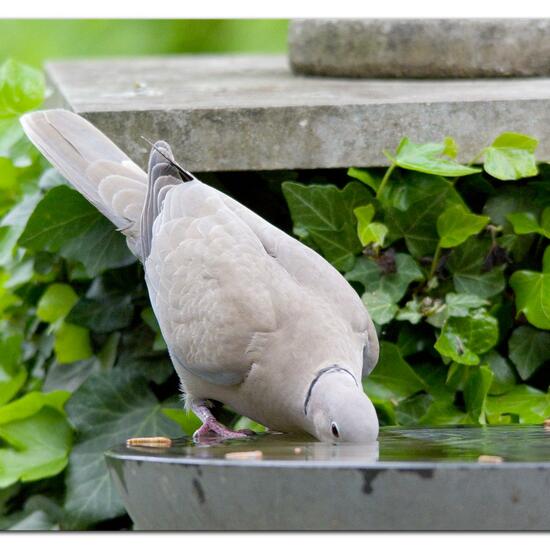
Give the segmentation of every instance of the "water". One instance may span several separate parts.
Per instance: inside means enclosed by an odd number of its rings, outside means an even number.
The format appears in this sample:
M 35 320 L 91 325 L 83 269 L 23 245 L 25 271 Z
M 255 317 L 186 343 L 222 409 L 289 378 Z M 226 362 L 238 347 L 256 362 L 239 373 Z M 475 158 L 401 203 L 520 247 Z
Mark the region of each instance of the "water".
M 276 462 L 282 465 L 295 463 L 370 464 L 380 462 L 477 462 L 480 455 L 500 456 L 505 462 L 550 462 L 550 430 L 540 426 L 509 425 L 480 427 L 466 426 L 427 428 L 381 428 L 378 442 L 369 445 L 357 444 L 333 444 L 317 442 L 311 438 L 280 434 L 261 434 L 246 440 L 237 440 L 221 442 L 214 439 L 195 444 L 188 438 L 175 439 L 171 448 L 126 447 L 121 446 L 110 452 L 111 456 L 160 460 L 164 462 L 195 462 L 226 461 L 228 453 L 239 452 L 262 451 L 261 462 Z M 246 460 L 251 464 L 259 460 Z

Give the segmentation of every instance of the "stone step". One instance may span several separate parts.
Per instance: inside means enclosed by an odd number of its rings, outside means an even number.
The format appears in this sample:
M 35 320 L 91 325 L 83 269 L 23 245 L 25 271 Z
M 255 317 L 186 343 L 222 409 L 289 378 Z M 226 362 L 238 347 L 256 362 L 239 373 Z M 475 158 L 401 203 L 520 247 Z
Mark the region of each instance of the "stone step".
M 107 134 L 140 164 L 145 165 L 149 147 L 139 136 L 145 136 L 150 140 L 165 139 L 172 144 L 179 161 L 192 171 L 220 171 L 331 168 L 355 166 L 380 166 L 388 164 L 382 150 L 395 148 L 403 135 L 417 141 L 440 140 L 448 134 L 456 139 L 460 147 L 459 160 L 468 161 L 504 130 L 530 134 L 542 140 L 537 154 L 540 160 L 550 160 L 550 78 L 455 80 L 346 79 L 297 76 L 291 73 L 285 56 L 215 55 L 60 61 L 47 63 L 46 70 L 53 92 L 49 106 L 62 106 L 83 115 Z

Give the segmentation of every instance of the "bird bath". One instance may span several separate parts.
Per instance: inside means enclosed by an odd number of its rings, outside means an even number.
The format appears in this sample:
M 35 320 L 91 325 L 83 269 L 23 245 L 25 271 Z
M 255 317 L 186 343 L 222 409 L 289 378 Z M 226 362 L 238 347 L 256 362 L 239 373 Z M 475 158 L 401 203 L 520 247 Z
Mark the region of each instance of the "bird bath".
M 377 445 L 344 444 L 335 445 L 279 434 L 260 435 L 249 440 L 195 445 L 187 438 L 175 440 L 171 448 L 117 447 L 106 453 L 107 463 L 116 487 L 137 529 L 156 530 L 540 530 L 550 529 L 550 431 L 540 426 L 515 426 L 421 428 L 382 428 Z M 262 451 L 262 458 L 230 459 L 227 453 Z

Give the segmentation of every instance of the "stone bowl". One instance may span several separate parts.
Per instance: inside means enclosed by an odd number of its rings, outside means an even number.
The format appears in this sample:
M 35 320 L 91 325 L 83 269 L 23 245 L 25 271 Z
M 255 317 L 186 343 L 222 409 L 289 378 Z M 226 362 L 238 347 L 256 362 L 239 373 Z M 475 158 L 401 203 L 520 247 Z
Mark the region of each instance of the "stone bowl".
M 543 530 L 550 529 L 550 432 L 539 426 L 491 426 L 493 427 L 405 428 L 382 428 L 378 443 L 371 445 L 341 444 L 335 445 L 278 434 L 259 435 L 247 441 L 209 442 L 194 444 L 188 439 L 175 440 L 171 448 L 117 447 L 106 453 L 107 463 L 116 487 L 137 530 Z M 238 458 L 232 453 L 250 453 Z

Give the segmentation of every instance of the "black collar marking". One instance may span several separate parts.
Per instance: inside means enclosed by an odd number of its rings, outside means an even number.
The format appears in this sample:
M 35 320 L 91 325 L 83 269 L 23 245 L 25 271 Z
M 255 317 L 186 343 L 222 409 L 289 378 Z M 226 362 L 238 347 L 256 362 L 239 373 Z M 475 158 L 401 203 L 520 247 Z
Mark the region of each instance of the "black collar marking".
M 311 397 L 312 391 L 315 385 L 323 374 L 330 372 L 345 372 L 350 375 L 353 379 L 356 385 L 358 385 L 356 380 L 352 373 L 348 370 L 338 365 L 331 365 L 320 370 L 312 381 L 308 389 L 304 403 L 304 415 L 307 416 L 307 408 Z

